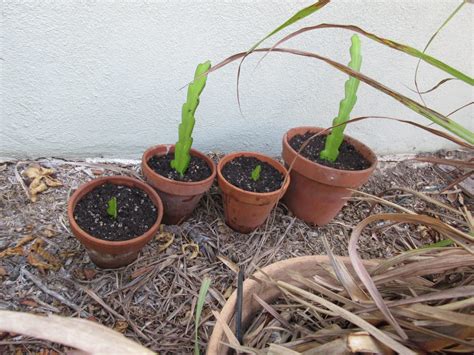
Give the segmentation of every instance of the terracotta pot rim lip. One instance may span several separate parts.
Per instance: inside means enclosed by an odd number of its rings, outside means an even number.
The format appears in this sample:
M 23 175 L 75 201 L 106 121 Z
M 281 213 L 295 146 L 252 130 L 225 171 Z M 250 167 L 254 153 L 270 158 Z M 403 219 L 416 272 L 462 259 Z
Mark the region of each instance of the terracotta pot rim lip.
M 170 148 L 176 146 L 173 144 L 160 144 L 151 147 L 147 149 L 144 153 L 142 157 L 142 162 L 152 176 L 157 177 L 164 180 L 168 183 L 173 184 L 180 186 L 188 186 L 186 187 L 203 185 L 208 183 L 215 179 L 216 175 L 216 166 L 214 162 L 205 154 L 195 149 L 191 148 L 191 153 L 197 153 L 197 155 L 205 160 L 211 169 L 211 175 L 203 180 L 191 182 L 177 181 L 166 177 L 162 175 L 155 172 L 148 164 L 148 160 L 145 160 L 145 156 L 151 152 L 151 151 L 160 147 L 168 147 Z M 157 154 L 151 155 L 153 156 Z
M 286 190 L 289 184 L 290 178 L 286 167 L 281 164 L 276 160 L 264 154 L 248 151 L 237 151 L 225 155 L 224 157 L 219 160 L 217 167 L 217 175 L 219 179 L 223 182 L 229 187 L 243 194 L 248 196 L 265 197 L 271 197 L 282 194 L 282 192 Z M 285 172 L 286 179 L 284 178 L 282 186 L 278 189 L 270 192 L 254 192 L 245 190 L 238 187 L 232 184 L 222 175 L 221 170 L 223 168 L 223 164 L 231 160 L 237 156 L 241 156 L 241 155 L 257 157 L 264 157 L 269 159 L 276 164 L 282 167 Z M 276 167 L 269 163 L 271 165 L 275 168 Z
M 96 178 L 79 186 L 79 187 L 68 200 L 67 213 L 70 224 L 79 231 L 82 237 L 94 243 L 100 244 L 104 246 L 112 246 L 116 247 L 133 245 L 149 237 L 149 234 L 158 229 L 162 219 L 164 210 L 163 209 L 163 205 L 161 199 L 154 189 L 149 186 L 145 183 L 135 178 L 120 175 L 118 176 L 109 176 Z M 157 218 L 155 222 L 146 232 L 139 236 L 123 241 L 111 241 L 105 240 L 92 236 L 81 228 L 74 217 L 73 203 L 75 208 L 79 201 L 78 194 L 92 184 L 97 184 L 97 187 L 101 185 L 100 182 L 106 183 L 108 181 L 113 183 L 113 180 L 124 179 L 139 185 L 140 186 L 136 186 L 146 192 L 152 202 L 158 210 L 157 213 Z M 159 204 L 156 206 L 155 201 Z
M 314 126 L 299 126 L 290 129 L 285 133 L 283 139 L 284 139 L 284 143 L 291 152 L 296 155 L 300 158 L 305 162 L 309 164 L 313 164 L 319 168 L 331 171 L 350 173 L 357 174 L 362 173 L 366 173 L 374 169 L 378 161 L 376 154 L 366 145 L 358 140 L 348 135 L 344 134 L 344 138 L 349 138 L 369 150 L 374 157 L 374 159 L 369 167 L 365 169 L 361 170 L 352 170 L 338 169 L 326 166 L 313 161 L 308 159 L 299 153 L 295 150 L 291 146 L 288 141 L 288 133 L 293 130 L 300 129 L 307 129 L 310 131 L 315 129 L 320 130 L 325 130 L 325 128 Z

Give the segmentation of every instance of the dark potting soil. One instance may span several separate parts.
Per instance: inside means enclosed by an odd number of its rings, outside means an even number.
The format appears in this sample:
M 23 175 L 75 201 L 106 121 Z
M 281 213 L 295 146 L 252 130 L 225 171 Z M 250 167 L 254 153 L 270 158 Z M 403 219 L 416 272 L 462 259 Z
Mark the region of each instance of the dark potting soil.
M 192 156 L 188 168 L 183 177 L 173 168 L 171 166 L 171 162 L 174 158 L 174 153 L 170 153 L 160 156 L 154 156 L 148 160 L 148 165 L 157 173 L 165 177 L 176 181 L 193 182 L 204 180 L 210 176 L 211 176 L 212 172 L 206 161 L 200 157 Z
M 271 192 L 280 189 L 284 179 L 284 176 L 279 171 L 269 164 L 254 157 L 246 157 L 242 156 L 236 158 L 225 164 L 222 170 L 222 174 L 226 180 L 235 186 L 247 191 L 264 193 L 265 192 Z M 260 178 L 255 182 L 251 177 L 252 171 L 256 168 L 257 164 L 261 166 Z
M 84 231 L 97 238 L 110 241 L 122 241 L 131 239 L 140 236 L 150 229 L 157 219 L 157 209 L 144 190 L 137 188 L 107 183 L 96 188 L 84 196 L 77 204 L 74 211 L 74 217 L 77 223 Z M 116 197 L 117 203 L 117 218 L 115 219 L 107 213 L 108 202 L 112 197 Z
M 306 146 L 301 153 L 305 158 L 322 165 L 341 170 L 363 170 L 368 168 L 372 165 L 368 160 L 357 151 L 354 146 L 344 140 L 339 150 L 339 157 L 333 162 L 326 160 L 320 158 L 320 153 L 324 148 L 326 139 L 326 135 L 320 135 L 312 139 Z M 306 140 L 313 136 L 315 133 L 307 132 L 303 135 L 295 135 L 289 142 L 290 146 L 296 151 L 300 151 L 299 150 Z

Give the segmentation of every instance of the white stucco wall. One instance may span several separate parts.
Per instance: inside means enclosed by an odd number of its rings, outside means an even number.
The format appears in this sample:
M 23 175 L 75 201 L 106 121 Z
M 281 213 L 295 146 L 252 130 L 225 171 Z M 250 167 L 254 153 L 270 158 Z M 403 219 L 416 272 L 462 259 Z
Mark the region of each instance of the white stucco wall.
M 176 139 L 181 107 L 187 93 L 177 90 L 192 78 L 196 64 L 208 59 L 215 63 L 235 52 L 244 50 L 311 1 L 273 0 L 194 1 L 34 0 L 2 0 L 2 56 L 0 156 L 21 158 L 42 156 L 75 157 L 139 158 L 146 147 L 160 143 L 173 143 Z M 337 112 L 346 76 L 316 60 L 272 53 L 255 72 L 256 55 L 244 65 L 241 90 L 243 117 L 239 112 L 235 95 L 236 63 L 210 76 L 198 109 L 194 137 L 195 147 L 205 151 L 254 150 L 276 155 L 280 153 L 282 134 L 291 127 L 301 125 L 328 126 Z M 369 31 L 422 49 L 431 35 L 460 1 L 429 0 L 375 1 L 338 0 L 300 23 L 306 25 L 328 22 L 357 25 Z M 413 127 L 392 122 L 371 120 L 349 126 L 346 132 L 364 141 L 380 154 L 434 150 L 452 145 Z M 416 99 L 406 86 L 412 87 L 416 59 L 396 52 L 362 37 L 364 61 L 361 71 Z M 467 5 L 441 33 L 430 48 L 429 53 L 473 76 L 473 5 Z M 285 46 L 315 51 L 347 64 L 351 32 L 339 30 L 319 30 L 293 40 Z M 392 99 L 361 83 L 354 115 L 384 115 L 429 123 Z M 444 114 L 474 99 L 473 89 L 458 81 L 452 81 L 426 98 L 426 103 Z M 420 72 L 421 89 L 429 88 L 447 75 L 423 63 Z M 473 130 L 473 106 L 452 116 Z

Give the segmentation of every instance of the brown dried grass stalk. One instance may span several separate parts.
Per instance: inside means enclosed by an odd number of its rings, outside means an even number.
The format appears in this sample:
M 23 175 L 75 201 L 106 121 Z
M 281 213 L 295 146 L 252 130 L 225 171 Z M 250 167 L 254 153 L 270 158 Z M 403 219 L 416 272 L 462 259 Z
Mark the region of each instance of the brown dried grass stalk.
M 403 213 L 383 213 L 370 216 L 362 221 L 353 229 L 349 246 L 349 254 L 353 268 L 347 268 L 333 255 L 326 241 L 325 245 L 332 265 L 327 271 L 312 278 L 306 278 L 296 272 L 291 277 L 303 287 L 266 277 L 266 281 L 281 288 L 282 297 L 272 305 L 259 301 L 263 308 L 247 328 L 242 346 L 230 343 L 233 348 L 259 354 L 280 353 L 296 354 L 370 352 L 389 354 L 396 352 L 405 354 L 422 352 L 449 351 L 472 353 L 474 349 L 474 258 L 473 237 L 469 233 L 455 228 L 437 219 L 402 209 Z M 460 246 L 438 248 L 422 248 L 403 253 L 387 260 L 376 260 L 376 266 L 367 271 L 357 252 L 357 242 L 366 227 L 373 223 L 387 222 L 419 224 L 432 229 Z M 396 204 L 379 197 L 362 193 L 363 198 L 392 207 Z M 429 203 L 443 204 L 404 188 L 404 190 Z M 330 283 L 321 283 L 321 279 L 330 280 Z

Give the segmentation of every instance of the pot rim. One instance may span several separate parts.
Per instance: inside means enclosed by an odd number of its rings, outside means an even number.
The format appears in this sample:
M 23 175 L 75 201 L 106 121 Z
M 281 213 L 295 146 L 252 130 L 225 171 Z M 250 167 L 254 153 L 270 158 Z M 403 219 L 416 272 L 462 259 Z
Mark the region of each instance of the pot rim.
M 109 176 L 96 178 L 79 186 L 78 188 L 69 199 L 67 209 L 67 213 L 71 229 L 75 229 L 80 232 L 82 238 L 94 244 L 100 244 L 104 246 L 117 247 L 124 247 L 139 243 L 147 239 L 154 230 L 158 230 L 162 219 L 164 210 L 162 201 L 157 192 L 151 187 L 145 183 L 135 178 L 120 175 L 118 176 Z M 101 239 L 93 236 L 81 228 L 74 218 L 74 211 L 77 204 L 86 194 L 92 191 L 96 188 L 108 182 L 117 185 L 124 185 L 118 182 L 123 180 L 127 181 L 146 192 L 152 202 L 158 210 L 157 213 L 157 218 L 154 224 L 146 231 L 141 235 L 134 238 L 123 241 L 110 241 Z M 78 196 L 83 193 L 85 194 L 80 197 Z
M 290 181 L 290 176 L 286 168 L 281 163 L 274 159 L 264 154 L 248 151 L 238 151 L 227 154 L 221 159 L 219 161 L 217 167 L 217 174 L 218 178 L 225 187 L 235 190 L 249 197 L 273 197 L 281 194 L 288 188 Z M 279 189 L 269 192 L 254 192 L 245 190 L 238 187 L 232 184 L 223 176 L 221 171 L 225 164 L 230 161 L 241 156 L 245 156 L 254 157 L 265 162 L 269 164 L 280 172 L 284 175 L 284 179 L 282 185 Z
M 166 177 L 156 172 L 148 165 L 148 161 L 154 156 L 160 156 L 165 155 L 161 154 L 152 153 L 153 151 L 163 147 L 167 150 L 165 150 L 165 154 L 174 151 L 175 144 L 158 144 L 147 149 L 144 153 L 142 157 L 142 169 L 146 169 L 148 174 L 156 178 L 163 179 L 165 182 L 179 186 L 184 186 L 188 187 L 197 186 L 209 183 L 215 179 L 216 175 L 216 166 L 214 162 L 208 156 L 201 152 L 195 149 L 191 148 L 190 150 L 191 154 L 200 158 L 204 160 L 211 169 L 211 175 L 203 180 L 196 181 L 190 182 L 173 180 Z
M 368 146 L 356 139 L 348 135 L 344 134 L 344 140 L 349 139 L 359 145 L 366 148 L 370 153 L 371 157 L 369 158 L 364 156 L 371 164 L 368 168 L 361 170 L 349 170 L 332 168 L 313 161 L 305 157 L 297 152 L 289 143 L 288 139 L 288 135 L 291 131 L 298 130 L 317 131 L 321 131 L 325 130 L 325 128 L 314 126 L 297 126 L 299 127 L 294 127 L 285 132 L 283 139 L 283 141 L 289 151 L 297 157 L 296 159 L 301 159 L 307 164 L 311 164 L 317 166 L 319 168 L 329 172 L 341 172 L 355 174 L 365 174 L 374 170 L 377 164 L 378 160 L 377 156 Z M 361 154 L 358 148 L 357 150 L 359 154 Z

